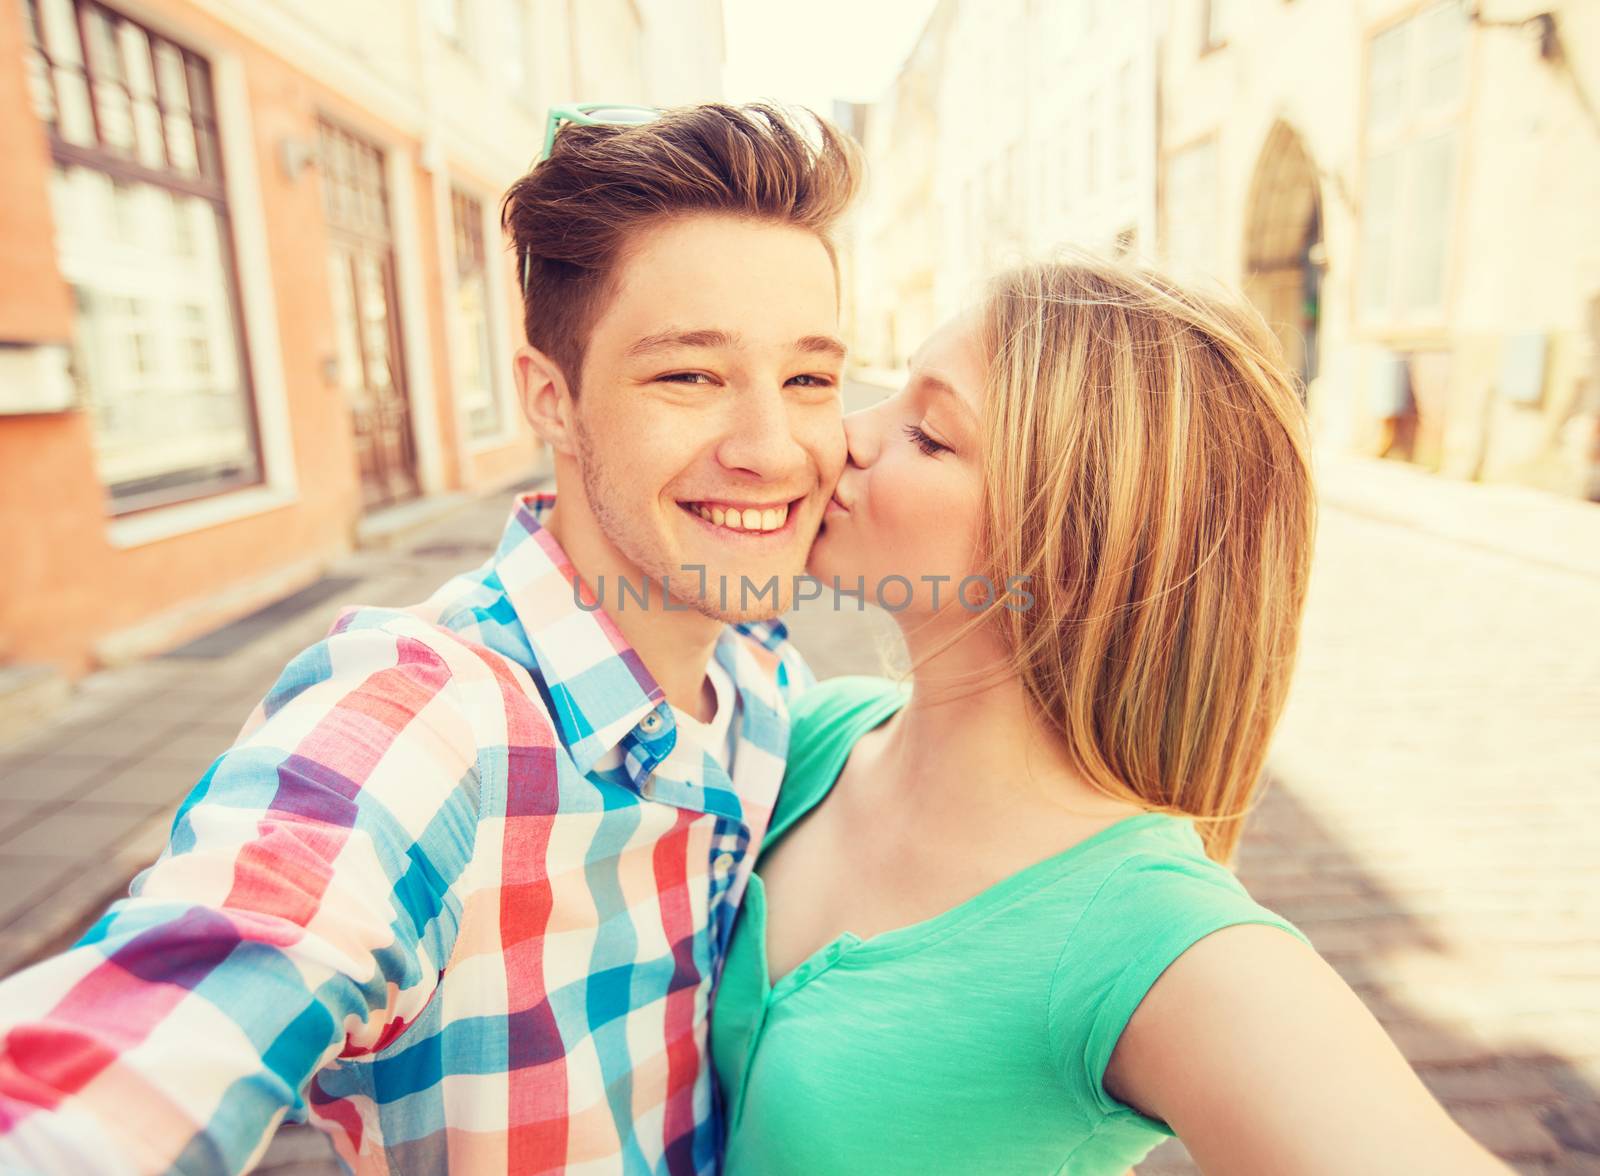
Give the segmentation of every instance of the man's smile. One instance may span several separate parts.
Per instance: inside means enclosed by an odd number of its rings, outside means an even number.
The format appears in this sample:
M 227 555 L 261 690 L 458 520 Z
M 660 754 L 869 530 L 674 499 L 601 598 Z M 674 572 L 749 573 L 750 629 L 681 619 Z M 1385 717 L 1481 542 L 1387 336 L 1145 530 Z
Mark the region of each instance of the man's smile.
M 681 509 L 720 536 L 755 540 L 793 535 L 795 529 L 794 516 L 798 507 L 804 500 L 803 496 L 795 499 L 772 501 L 695 500 L 678 502 Z

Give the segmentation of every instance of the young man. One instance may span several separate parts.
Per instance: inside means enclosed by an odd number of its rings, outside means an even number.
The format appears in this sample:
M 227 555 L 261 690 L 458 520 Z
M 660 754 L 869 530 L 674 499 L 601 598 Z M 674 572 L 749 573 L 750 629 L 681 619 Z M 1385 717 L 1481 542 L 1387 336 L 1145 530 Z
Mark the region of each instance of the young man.
M 285 1116 L 314 1120 L 356 1172 L 712 1172 L 720 1129 L 706 1054 L 707 1007 L 734 915 L 778 790 L 787 743 L 786 698 L 809 678 L 777 623 L 843 461 L 836 265 L 827 234 L 857 185 L 852 149 L 826 124 L 810 134 L 773 110 L 709 105 L 670 113 L 644 125 L 573 125 L 507 196 L 503 216 L 521 261 L 529 342 L 514 361 L 526 412 L 555 453 L 557 496 L 519 500 L 495 557 L 412 609 L 349 609 L 327 639 L 299 656 L 183 805 L 167 852 L 74 948 L 0 984 L 0 1171 L 245 1171 Z

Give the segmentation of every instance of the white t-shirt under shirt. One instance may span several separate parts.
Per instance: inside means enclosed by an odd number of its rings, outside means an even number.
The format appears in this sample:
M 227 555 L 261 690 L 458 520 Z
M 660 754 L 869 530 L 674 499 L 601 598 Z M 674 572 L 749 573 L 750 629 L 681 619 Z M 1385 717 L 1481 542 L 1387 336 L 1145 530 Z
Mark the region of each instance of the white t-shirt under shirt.
M 707 675 L 713 686 L 716 698 L 716 710 L 709 722 L 704 722 L 677 707 L 671 708 L 680 733 L 680 745 L 684 738 L 692 739 L 701 748 L 713 756 L 731 776 L 735 729 L 733 718 L 739 706 L 739 697 L 732 681 L 714 657 L 708 664 Z

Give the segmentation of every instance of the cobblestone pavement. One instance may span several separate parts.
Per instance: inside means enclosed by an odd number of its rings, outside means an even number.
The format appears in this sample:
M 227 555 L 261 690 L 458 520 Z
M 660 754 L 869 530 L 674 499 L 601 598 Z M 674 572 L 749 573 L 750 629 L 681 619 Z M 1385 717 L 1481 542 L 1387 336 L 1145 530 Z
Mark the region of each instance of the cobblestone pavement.
M 1364 998 L 1426 1081 L 1468 1131 L 1527 1174 L 1600 1173 L 1600 649 L 1599 509 L 1553 499 L 1505 501 L 1498 490 L 1442 483 L 1411 471 L 1353 465 L 1331 469 L 1300 668 L 1270 764 L 1274 782 L 1247 835 L 1240 873 L 1258 898 L 1296 921 Z M 323 634 L 332 612 L 324 603 L 221 661 L 157 660 L 90 680 L 59 725 L 0 753 L 0 973 L 71 938 L 163 843 L 173 807 L 294 652 Z M 366 603 L 409 603 L 489 552 L 507 507 L 497 498 L 456 517 L 402 553 L 356 555 L 334 572 L 361 580 L 344 596 Z M 805 608 L 790 617 L 791 631 L 821 676 L 877 670 L 894 640 L 884 615 Z M 315 1133 L 282 1132 L 262 1170 L 314 1174 L 337 1170 Z M 1141 1176 L 1194 1172 L 1180 1146 L 1168 1144 L 1140 1166 Z
M 1557 551 L 1549 561 L 1505 554 L 1468 537 L 1449 538 L 1334 507 L 1325 508 L 1300 665 L 1271 761 L 1272 786 L 1247 835 L 1239 873 L 1257 898 L 1293 919 L 1362 996 L 1433 1091 L 1469 1132 L 1524 1173 L 1600 1173 L 1600 661 L 1600 575 L 1577 570 Z M 1162 1149 L 1139 1169 L 1146 1176 L 1195 1171 L 1176 1144 Z

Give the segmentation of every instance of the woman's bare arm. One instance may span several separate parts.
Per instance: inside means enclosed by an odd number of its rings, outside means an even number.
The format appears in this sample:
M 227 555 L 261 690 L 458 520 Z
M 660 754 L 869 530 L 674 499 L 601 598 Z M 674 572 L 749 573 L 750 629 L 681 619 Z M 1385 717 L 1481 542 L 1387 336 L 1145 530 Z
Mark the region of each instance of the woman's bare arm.
M 1134 1013 L 1108 1064 L 1104 1083 L 1114 1097 L 1172 1126 L 1204 1172 L 1226 1176 L 1399 1175 L 1504 1176 L 1509 1170 L 1463 1132 L 1427 1091 L 1383 1029 L 1342 979 L 1309 947 L 1278 929 L 1248 924 L 1215 932 L 1189 949 L 1163 974 Z

